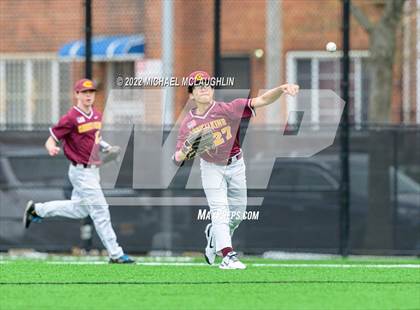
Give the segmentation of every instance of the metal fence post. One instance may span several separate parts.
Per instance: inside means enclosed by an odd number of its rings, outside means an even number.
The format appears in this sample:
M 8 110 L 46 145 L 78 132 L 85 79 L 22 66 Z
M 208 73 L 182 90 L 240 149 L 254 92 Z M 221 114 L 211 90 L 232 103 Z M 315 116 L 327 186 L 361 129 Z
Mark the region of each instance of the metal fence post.
M 220 37 L 220 23 L 221 5 L 221 1 L 219 0 L 214 0 L 214 76 L 217 77 L 219 76 L 221 69 L 221 56 Z
M 91 48 L 92 34 L 91 0 L 85 0 L 85 77 L 92 80 L 92 52 Z M 93 225 L 92 220 L 89 216 L 82 220 L 81 229 L 81 236 L 82 248 L 89 251 L 92 247 L 92 237 Z
M 342 40 L 343 50 L 342 65 L 341 88 L 341 96 L 345 103 L 341 124 L 340 140 L 341 144 L 341 171 L 340 194 L 341 201 L 340 216 L 340 254 L 345 257 L 349 255 L 349 238 L 350 224 L 349 207 L 350 193 L 349 188 L 350 184 L 349 169 L 349 92 L 349 77 L 350 61 L 349 57 L 350 41 L 350 0 L 342 0 Z

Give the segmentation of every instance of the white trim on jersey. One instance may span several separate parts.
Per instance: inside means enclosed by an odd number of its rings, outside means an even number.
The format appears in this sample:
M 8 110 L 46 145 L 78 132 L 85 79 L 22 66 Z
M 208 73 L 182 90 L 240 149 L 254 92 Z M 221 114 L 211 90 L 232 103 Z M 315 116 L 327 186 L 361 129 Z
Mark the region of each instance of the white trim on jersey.
M 49 128 L 50 134 L 56 142 L 60 142 L 59 141 L 53 132 L 52 128 L 51 127 Z
M 192 117 L 200 118 L 201 119 L 205 119 L 212 108 L 215 106 L 216 102 L 214 100 L 213 103 L 211 107 L 209 108 L 205 114 L 201 116 L 202 115 L 196 115 L 192 113 L 192 110 L 190 110 L 190 113 Z
M 252 99 L 248 99 L 248 103 L 247 104 L 251 111 L 253 116 L 254 116 L 255 118 L 256 114 L 255 108 L 251 106 Z
M 85 117 L 88 119 L 91 119 L 92 118 L 94 114 L 93 109 L 91 111 L 90 116 L 85 113 L 76 106 L 73 106 L 74 110 L 75 109 Z

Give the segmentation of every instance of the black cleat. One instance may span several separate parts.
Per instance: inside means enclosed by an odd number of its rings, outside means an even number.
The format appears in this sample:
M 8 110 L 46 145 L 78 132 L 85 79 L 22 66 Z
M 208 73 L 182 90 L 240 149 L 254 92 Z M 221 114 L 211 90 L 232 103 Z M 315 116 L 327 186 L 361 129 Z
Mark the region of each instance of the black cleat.
M 25 212 L 23 216 L 23 223 L 25 228 L 28 228 L 31 222 L 41 222 L 42 218 L 43 217 L 38 216 L 35 211 L 35 205 L 33 201 L 31 200 L 30 202 L 29 200 L 25 209 Z
M 125 254 L 120 257 L 116 259 L 112 259 L 112 257 L 109 261 L 110 264 L 132 264 L 136 262 L 127 255 Z

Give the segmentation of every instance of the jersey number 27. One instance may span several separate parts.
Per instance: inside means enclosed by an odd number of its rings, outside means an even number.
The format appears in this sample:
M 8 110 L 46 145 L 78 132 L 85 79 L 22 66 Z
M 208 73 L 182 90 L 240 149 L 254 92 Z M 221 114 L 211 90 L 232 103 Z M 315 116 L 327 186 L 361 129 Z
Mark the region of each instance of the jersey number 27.
M 232 138 L 231 129 L 230 125 L 225 127 L 221 128 L 221 130 L 220 131 L 216 131 L 213 133 L 215 146 L 218 146 L 224 143 Z

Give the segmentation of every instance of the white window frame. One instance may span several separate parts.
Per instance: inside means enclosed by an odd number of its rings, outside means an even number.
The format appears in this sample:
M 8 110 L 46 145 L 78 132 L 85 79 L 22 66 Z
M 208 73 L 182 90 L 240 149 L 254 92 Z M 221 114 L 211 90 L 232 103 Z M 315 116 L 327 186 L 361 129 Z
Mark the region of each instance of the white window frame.
M 312 112 L 311 119 L 315 126 L 319 123 L 319 103 L 317 99 L 317 91 L 319 88 L 319 61 L 323 59 L 337 59 L 342 57 L 342 52 L 340 51 L 332 53 L 324 51 L 291 51 L 286 54 L 286 76 L 289 83 L 297 83 L 297 60 L 302 59 L 311 59 L 311 88 L 314 92 L 311 102 L 312 108 Z M 361 127 L 362 119 L 362 80 L 361 82 L 362 72 L 361 59 L 369 56 L 369 51 L 354 50 L 349 53 L 350 58 L 354 59 L 354 74 L 355 84 L 354 94 L 355 124 L 357 129 Z M 291 106 L 288 105 L 288 111 L 295 104 L 292 100 L 291 102 Z
M 51 62 L 51 79 L 52 83 L 51 88 L 51 117 L 50 121 L 53 123 L 57 121 L 59 117 L 59 60 L 55 53 L 22 53 L 16 54 L 0 53 L 0 126 L 0 130 L 4 130 L 7 128 L 6 117 L 6 82 L 7 80 L 5 67 L 8 61 L 22 61 L 25 65 L 25 81 L 26 85 L 25 92 L 25 96 L 26 100 L 25 105 L 26 113 L 21 120 L 25 125 L 25 129 L 30 131 L 33 127 L 33 112 L 32 93 L 33 87 L 32 83 L 33 77 L 33 63 L 38 60 L 46 60 Z

